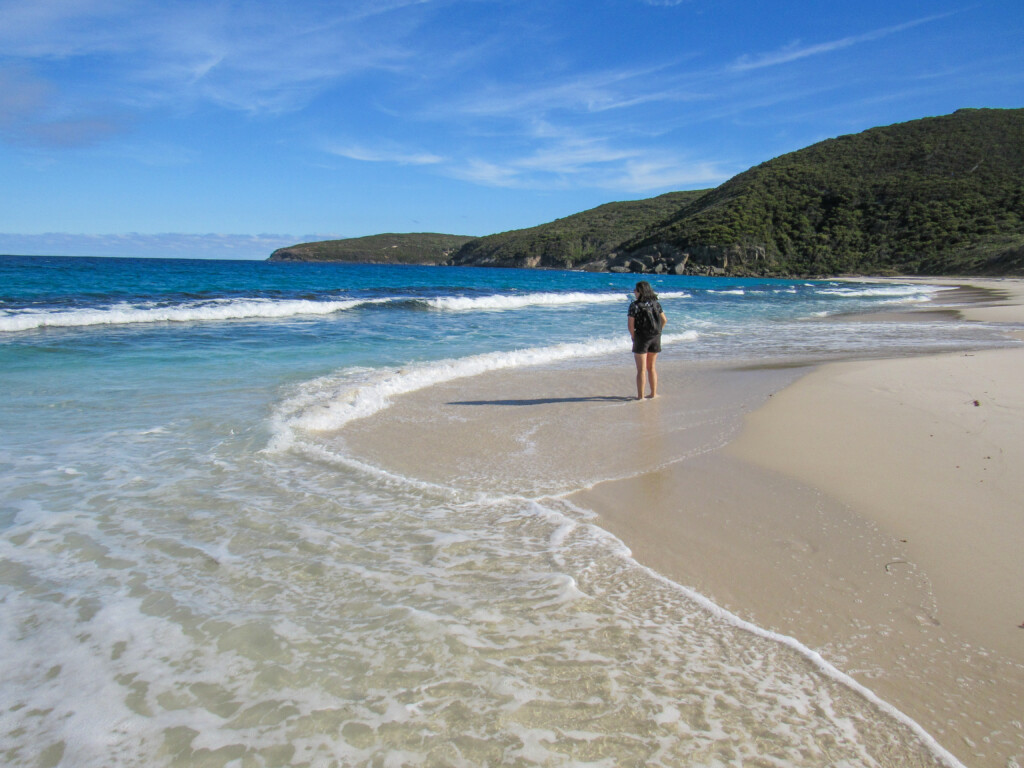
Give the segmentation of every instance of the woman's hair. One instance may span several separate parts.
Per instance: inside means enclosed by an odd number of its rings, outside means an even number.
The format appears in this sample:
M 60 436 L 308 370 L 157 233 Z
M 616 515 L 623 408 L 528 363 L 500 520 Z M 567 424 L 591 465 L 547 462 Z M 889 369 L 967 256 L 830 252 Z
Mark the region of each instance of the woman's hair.
M 639 281 L 636 285 L 635 289 L 639 294 L 638 301 L 650 301 L 657 300 L 658 298 L 651 285 L 646 281 Z

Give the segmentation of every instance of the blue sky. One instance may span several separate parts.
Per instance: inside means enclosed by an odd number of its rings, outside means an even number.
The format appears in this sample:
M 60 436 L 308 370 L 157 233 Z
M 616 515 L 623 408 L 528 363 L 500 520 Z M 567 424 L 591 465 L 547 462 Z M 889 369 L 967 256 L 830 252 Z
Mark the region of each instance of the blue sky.
M 714 186 L 748 167 L 829 137 L 968 107 L 1024 107 L 1024 4 L 1017 0 L 958 3 L 863 0 L 853 3 L 680 0 L 290 0 L 274 1 L 0 0 L 0 253 L 264 258 L 277 246 L 313 239 L 422 231 L 483 235 L 542 223 L 608 202 Z

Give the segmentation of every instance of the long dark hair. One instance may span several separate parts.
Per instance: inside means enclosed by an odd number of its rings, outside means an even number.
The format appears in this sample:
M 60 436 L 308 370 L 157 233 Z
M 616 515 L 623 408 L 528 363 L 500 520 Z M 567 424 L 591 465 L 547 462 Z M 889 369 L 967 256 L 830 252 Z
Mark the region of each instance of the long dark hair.
M 648 301 L 656 301 L 658 298 L 651 285 L 646 281 L 639 281 L 636 285 L 635 289 L 639 294 L 638 299 L 637 300 L 641 302 Z

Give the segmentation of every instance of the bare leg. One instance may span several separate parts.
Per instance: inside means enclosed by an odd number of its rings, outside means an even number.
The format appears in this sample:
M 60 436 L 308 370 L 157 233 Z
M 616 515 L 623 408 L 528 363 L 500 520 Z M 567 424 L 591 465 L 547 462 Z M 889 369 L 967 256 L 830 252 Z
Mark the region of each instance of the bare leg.
M 646 366 L 647 377 L 650 383 L 651 398 L 657 397 L 657 392 L 658 378 L 655 366 L 658 353 L 648 353 L 646 357 Z
M 636 376 L 637 396 L 637 400 L 642 400 L 644 396 L 646 373 L 648 365 L 647 362 L 648 355 L 634 353 L 634 357 L 637 371 Z

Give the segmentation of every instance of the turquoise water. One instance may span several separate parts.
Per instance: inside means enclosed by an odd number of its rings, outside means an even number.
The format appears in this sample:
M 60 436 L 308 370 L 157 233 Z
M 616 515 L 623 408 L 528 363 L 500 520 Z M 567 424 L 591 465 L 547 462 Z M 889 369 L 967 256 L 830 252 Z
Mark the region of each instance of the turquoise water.
M 949 765 L 950 757 L 911 725 L 797 644 L 750 627 L 635 564 L 619 544 L 549 489 L 543 496 L 496 494 L 491 488 L 432 485 L 337 455 L 338 437 L 353 420 L 380 418 L 401 395 L 491 371 L 621 360 L 631 366 L 624 316 L 635 276 L 516 270 L 234 262 L 0 257 L 0 696 L 0 753 L 8 765 L 823 765 Z M 993 328 L 956 322 L 837 323 L 830 316 L 938 303 L 949 295 L 937 287 L 655 276 L 652 280 L 670 319 L 663 358 L 684 361 L 760 362 L 984 347 L 1006 343 Z

